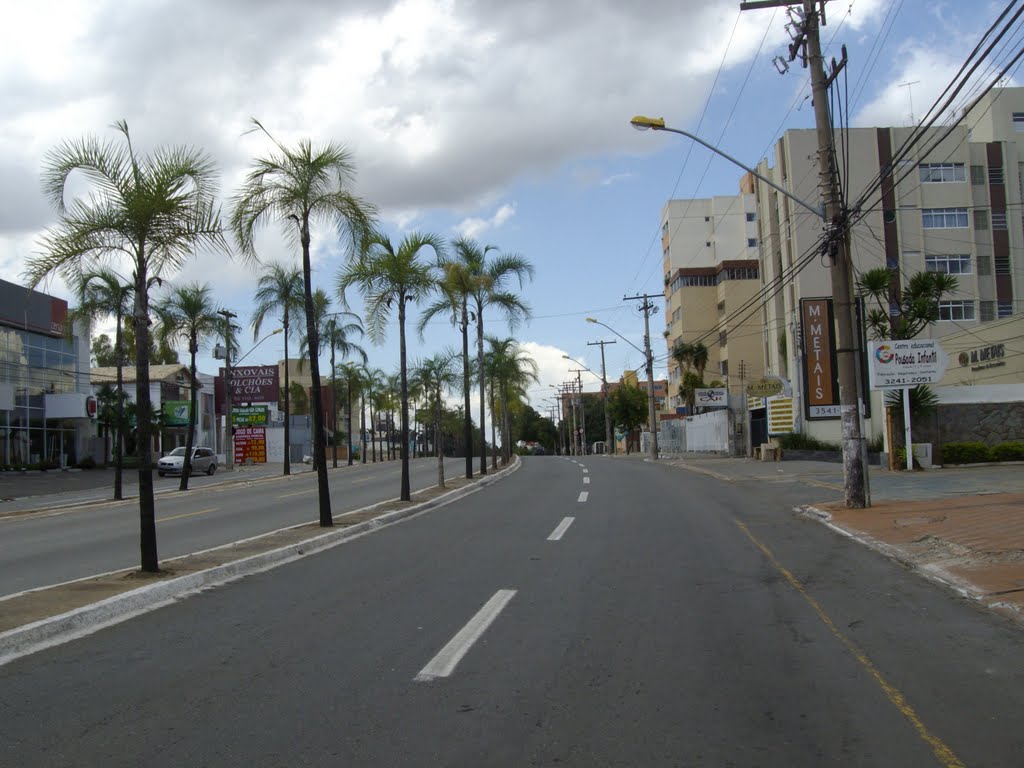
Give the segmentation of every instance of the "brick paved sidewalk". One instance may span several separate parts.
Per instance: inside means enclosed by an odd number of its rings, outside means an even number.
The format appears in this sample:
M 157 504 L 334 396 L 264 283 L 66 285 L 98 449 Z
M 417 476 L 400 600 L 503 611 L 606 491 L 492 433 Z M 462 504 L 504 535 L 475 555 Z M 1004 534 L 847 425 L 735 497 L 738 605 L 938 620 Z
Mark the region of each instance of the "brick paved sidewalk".
M 881 542 L 890 553 L 923 571 L 955 585 L 985 605 L 1024 619 L 1024 493 L 995 493 L 963 497 L 913 501 L 907 500 L 878 501 L 867 510 L 847 510 L 842 503 L 821 504 L 816 507 L 830 514 L 832 523 L 855 535 Z

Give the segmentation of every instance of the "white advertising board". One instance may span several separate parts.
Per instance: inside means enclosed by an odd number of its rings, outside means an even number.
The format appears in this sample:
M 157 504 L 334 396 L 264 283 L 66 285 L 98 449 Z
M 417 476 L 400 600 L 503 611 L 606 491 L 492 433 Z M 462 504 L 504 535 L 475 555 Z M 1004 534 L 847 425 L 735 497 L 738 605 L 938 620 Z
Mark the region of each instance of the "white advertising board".
M 870 388 L 874 390 L 897 389 L 915 387 L 922 384 L 934 384 L 941 380 L 948 366 L 949 358 L 937 340 L 923 339 L 912 339 L 908 340 L 869 341 L 869 378 Z
M 725 388 L 698 388 L 694 390 L 694 401 L 696 406 L 707 407 L 725 407 L 728 403 L 728 390 Z

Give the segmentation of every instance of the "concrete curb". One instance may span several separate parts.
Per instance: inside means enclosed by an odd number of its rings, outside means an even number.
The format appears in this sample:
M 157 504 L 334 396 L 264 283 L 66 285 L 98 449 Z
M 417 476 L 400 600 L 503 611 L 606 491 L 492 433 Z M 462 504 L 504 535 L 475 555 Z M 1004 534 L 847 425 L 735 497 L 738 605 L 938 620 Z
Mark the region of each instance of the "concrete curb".
M 925 578 L 950 590 L 959 596 L 985 606 L 982 599 L 984 595 L 978 590 L 945 572 L 941 566 L 936 564 L 919 564 L 898 548 L 867 535 L 854 532 L 844 528 L 832 522 L 832 515 L 828 512 L 809 505 L 794 507 L 794 512 L 819 522 L 838 534 L 857 542 L 897 562 L 908 570 L 919 574 Z
M 465 487 L 453 490 L 428 501 L 341 529 L 314 536 L 310 539 L 205 570 L 141 587 L 68 612 L 0 633 L 0 667 L 27 655 L 77 639 L 170 604 L 209 588 L 221 586 L 248 576 L 275 568 L 313 554 L 325 551 L 362 535 L 446 505 L 482 489 L 510 475 L 522 466 L 518 458 L 514 463 Z M 364 513 L 392 501 L 380 502 L 345 514 Z

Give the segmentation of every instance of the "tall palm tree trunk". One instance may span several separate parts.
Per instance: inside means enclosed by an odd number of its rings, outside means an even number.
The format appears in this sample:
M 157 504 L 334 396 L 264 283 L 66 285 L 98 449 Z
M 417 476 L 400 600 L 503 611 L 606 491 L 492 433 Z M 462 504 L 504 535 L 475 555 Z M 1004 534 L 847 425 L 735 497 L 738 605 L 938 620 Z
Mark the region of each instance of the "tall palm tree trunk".
M 314 424 L 313 437 L 314 466 L 317 474 L 319 521 L 321 527 L 332 527 L 333 522 L 326 462 L 326 441 L 322 392 L 320 380 L 318 355 L 319 343 L 312 297 L 309 224 L 307 220 L 302 223 L 301 233 L 307 338 L 309 342 L 310 356 L 310 369 L 313 387 L 312 407 Z
M 284 400 L 285 411 L 284 434 L 284 454 L 283 475 L 290 475 L 290 423 L 291 419 L 290 404 L 289 361 L 288 341 L 289 331 L 288 312 L 286 311 L 283 319 L 285 364 L 284 369 L 284 385 L 285 389 Z
M 352 435 L 352 397 L 351 378 L 347 383 L 346 411 L 347 433 L 347 466 L 353 466 Z
M 152 468 L 152 404 L 150 394 L 149 345 L 150 336 L 146 265 L 145 260 L 140 258 L 136 264 L 136 281 L 134 319 L 136 346 L 136 390 L 138 443 L 137 447 L 139 492 L 141 570 L 154 573 L 159 571 L 155 517 L 155 507 Z M 145 242 L 139 244 L 139 254 L 145 253 Z
M 365 393 L 361 393 L 360 397 L 361 403 L 360 426 L 361 424 L 361 462 L 364 466 L 367 462 L 366 429 L 366 422 L 365 424 L 366 410 Z
M 370 405 L 370 433 L 371 439 L 372 461 L 373 463 L 377 463 L 377 437 L 375 413 L 374 409 L 373 398 L 371 398 Z
M 408 417 L 408 391 L 407 358 L 405 328 L 406 313 L 405 308 L 405 296 L 401 294 L 398 307 L 400 342 L 400 378 L 401 384 L 400 401 L 400 434 L 401 442 L 400 449 L 401 465 L 401 500 L 406 501 L 411 500 L 409 459 L 408 450 L 408 436 L 409 432 Z
M 335 363 L 335 357 L 336 351 L 333 337 L 331 342 L 331 387 L 332 427 L 332 444 L 333 466 L 336 469 L 338 465 L 337 458 L 337 448 L 338 444 L 337 433 L 337 395 Z
M 503 431 L 503 448 L 502 453 L 505 466 L 511 461 L 511 425 L 508 407 L 508 398 L 507 387 L 503 385 L 501 389 L 501 408 Z
M 441 426 L 442 409 L 441 402 L 441 394 L 440 387 L 436 393 L 436 400 L 434 426 L 435 437 L 440 432 Z M 444 489 L 445 485 L 444 474 L 443 451 L 436 450 L 438 462 L 438 486 Z M 470 455 L 470 464 L 473 458 Z
M 117 365 L 116 418 L 114 438 L 114 499 L 119 500 L 123 498 L 123 484 L 124 414 L 123 369 L 124 359 L 122 345 L 122 320 L 119 313 L 116 320 L 115 341 L 115 350 Z
M 463 382 L 465 415 L 464 422 L 464 447 L 466 479 L 472 479 L 473 473 L 472 427 L 471 408 L 470 373 L 469 359 L 468 338 L 469 322 L 467 300 L 463 298 L 461 309 L 462 354 L 463 360 Z
M 480 474 L 487 475 L 486 423 L 485 416 L 485 397 L 486 381 L 484 357 L 484 331 L 482 306 L 478 303 L 477 310 L 477 337 L 478 371 L 480 382 L 479 404 L 480 412 L 480 433 L 481 437 L 480 456 Z
M 181 479 L 179 486 L 179 490 L 183 491 L 187 490 L 192 468 L 192 456 L 196 424 L 197 406 L 196 356 L 198 349 L 196 338 L 190 338 L 190 404 L 187 430 L 186 435 L 186 452 L 183 462 Z
M 490 406 L 492 433 L 492 451 L 491 456 L 493 469 L 497 470 L 497 436 L 496 432 L 497 428 L 497 417 L 495 408 L 494 385 L 492 384 L 490 391 Z

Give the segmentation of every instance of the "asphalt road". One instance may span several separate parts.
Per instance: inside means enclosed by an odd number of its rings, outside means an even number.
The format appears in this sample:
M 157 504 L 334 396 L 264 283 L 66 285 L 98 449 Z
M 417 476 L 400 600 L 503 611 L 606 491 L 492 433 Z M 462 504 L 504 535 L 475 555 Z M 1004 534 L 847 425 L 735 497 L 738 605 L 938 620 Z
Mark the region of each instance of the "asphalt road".
M 1024 753 L 1024 644 L 1019 628 L 960 599 L 821 525 L 792 515 L 792 486 L 720 480 L 634 460 L 536 457 L 507 479 L 457 502 L 288 565 L 200 595 L 0 668 L 0 766 L 708 766 L 1018 766 Z
M 0 596 L 136 565 L 139 561 L 138 499 L 128 499 L 120 502 L 65 508 L 28 515 L 0 518 Z M 167 490 L 156 497 L 158 551 L 161 559 L 188 554 L 296 524 L 319 520 L 315 472 L 304 471 L 288 476 L 263 477 L 244 483 L 217 481 L 218 476 L 193 478 L 190 491 Z M 333 513 L 337 514 L 400 496 L 400 461 L 328 469 Z M 413 491 L 436 485 L 437 469 L 436 458 L 411 461 L 411 484 Z M 448 459 L 445 465 L 448 478 L 464 470 L 464 459 Z M 158 484 L 173 482 L 165 478 Z

